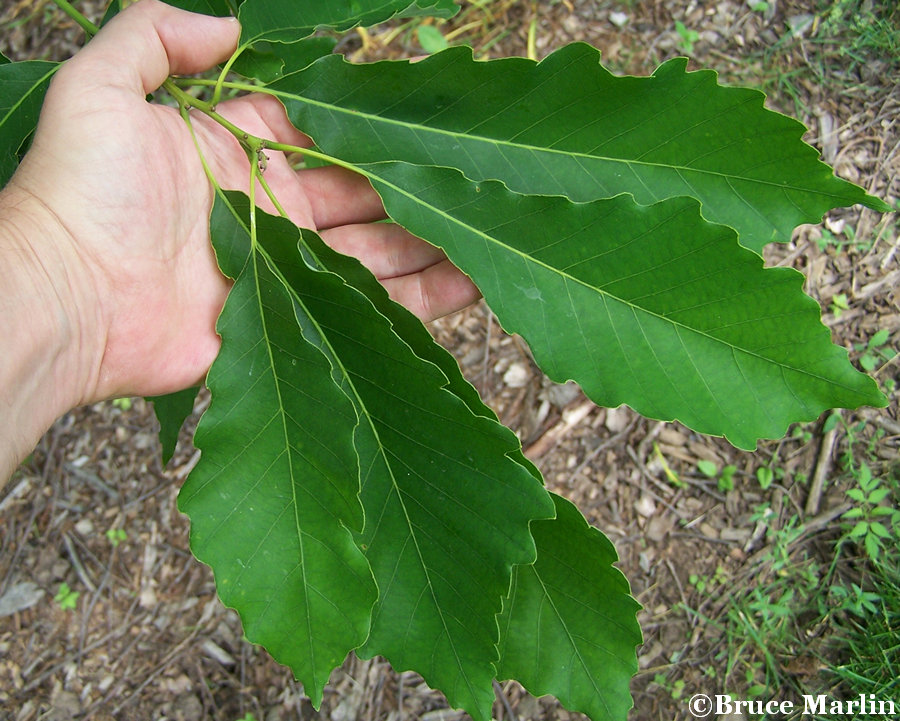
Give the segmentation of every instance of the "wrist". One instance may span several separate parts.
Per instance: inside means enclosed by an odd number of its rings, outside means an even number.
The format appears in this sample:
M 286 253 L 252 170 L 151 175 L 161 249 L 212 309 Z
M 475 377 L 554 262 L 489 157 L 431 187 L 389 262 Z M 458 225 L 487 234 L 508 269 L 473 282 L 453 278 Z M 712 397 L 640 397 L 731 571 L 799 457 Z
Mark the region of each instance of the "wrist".
M 95 316 L 97 305 L 89 302 L 92 281 L 82 271 L 82 263 L 63 224 L 34 196 L 12 184 L 0 193 L 0 267 L 4 276 L 0 288 L 0 334 L 4 347 L 0 359 L 0 411 L 11 434 L 2 441 L 11 447 L 0 449 L 0 478 L 6 477 L 29 452 L 57 417 L 92 398 L 103 348 L 102 322 Z

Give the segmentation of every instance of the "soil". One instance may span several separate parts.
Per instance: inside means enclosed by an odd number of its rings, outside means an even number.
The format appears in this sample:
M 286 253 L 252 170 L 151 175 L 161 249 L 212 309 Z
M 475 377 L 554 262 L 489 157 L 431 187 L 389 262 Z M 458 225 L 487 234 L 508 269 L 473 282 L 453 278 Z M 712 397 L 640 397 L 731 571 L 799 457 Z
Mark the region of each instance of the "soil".
M 198 459 L 186 428 L 172 463 L 162 468 L 152 409 L 142 398 L 78 408 L 58 420 L 0 494 L 0 606 L 18 594 L 21 610 L 0 615 L 0 718 L 18 721 L 81 719 L 254 719 L 439 720 L 463 718 L 413 673 L 396 674 L 385 661 L 349 659 L 333 676 L 320 711 L 315 711 L 290 673 L 244 639 L 236 615 L 218 602 L 211 573 L 188 552 L 188 521 L 175 509 L 178 488 Z M 753 659 L 735 664 L 737 653 L 720 622 L 730 602 L 772 575 L 772 534 L 755 514 L 763 503 L 773 509 L 767 522 L 773 530 L 803 524 L 784 551 L 792 557 L 829 559 L 847 497 L 842 458 L 849 442 L 844 425 L 826 431 L 823 418 L 747 453 L 674 424 L 646 420 L 626 408 L 602 409 L 588 402 L 577 387 L 555 385 L 540 374 L 521 340 L 504 335 L 483 303 L 430 325 L 501 419 L 518 433 L 527 455 L 539 465 L 551 489 L 571 499 L 615 544 L 637 600 L 644 637 L 633 687 L 633 720 L 688 718 L 685 702 L 694 692 L 741 694 L 767 679 Z M 898 58 L 870 52 L 861 63 L 838 44 L 820 45 L 821 2 L 776 1 L 764 12 L 745 2 L 625 2 L 496 0 L 477 16 L 471 8 L 445 31 L 471 23 L 461 36 L 487 57 L 527 54 L 530 28 L 537 58 L 574 39 L 592 43 L 615 72 L 648 74 L 659 62 L 688 50 L 674 23 L 699 31 L 690 53 L 691 68 L 716 68 L 722 82 L 765 88 L 769 107 L 798 116 L 810 129 L 806 138 L 840 174 L 893 204 L 900 196 Z M 768 249 L 767 263 L 802 269 L 836 341 L 856 360 L 875 331 L 889 331 L 888 347 L 897 348 L 900 327 L 898 238 L 895 214 L 884 216 L 857 207 L 832 212 L 821 225 L 800 227 L 791 242 Z M 5 0 L 0 6 L 0 50 L 14 59 L 69 56 L 82 42 L 81 32 L 49 3 Z M 887 409 L 842 413 L 857 438 L 869 444 L 875 473 L 896 472 L 900 426 L 895 392 Z M 836 683 L 826 667 L 836 661 L 815 628 L 808 628 L 806 641 L 778 659 L 793 683 L 826 692 Z M 394 32 L 394 26 L 351 35 L 341 49 L 359 59 L 422 53 L 412 34 Z M 500 688 L 494 718 L 559 719 L 575 717 L 549 698 L 533 699 L 512 683 Z M 697 468 L 701 460 L 736 467 L 733 490 L 723 490 Z M 882 386 L 900 376 L 896 359 L 874 371 Z M 63 582 L 78 595 L 74 609 L 54 600 Z M 764 490 L 756 477 L 759 467 L 776 469 L 774 482 Z M 195 424 L 207 401 L 201 395 L 190 423 Z M 78 5 L 98 16 L 99 2 Z M 783 689 L 768 687 L 766 697 L 776 698 Z

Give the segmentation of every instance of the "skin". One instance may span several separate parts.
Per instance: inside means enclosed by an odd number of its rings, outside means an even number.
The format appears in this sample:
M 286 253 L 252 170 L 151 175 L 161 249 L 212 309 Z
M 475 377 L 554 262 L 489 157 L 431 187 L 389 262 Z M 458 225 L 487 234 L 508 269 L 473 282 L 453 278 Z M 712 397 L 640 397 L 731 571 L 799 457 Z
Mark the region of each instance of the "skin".
M 199 73 L 230 57 L 240 36 L 237 21 L 190 14 L 152 0 L 140 0 L 111 21 L 88 45 L 58 71 L 47 94 L 32 148 L 0 197 L 0 412 L 4 421 L 0 437 L 0 478 L 7 478 L 55 419 L 73 407 L 112 397 L 169 393 L 201 382 L 220 348 L 214 325 L 230 286 L 216 264 L 207 229 L 213 194 L 188 127 L 175 109 L 145 102 L 170 74 Z M 300 226 L 316 229 L 334 249 L 357 257 L 381 280 L 393 298 L 427 321 L 466 306 L 479 296 L 475 286 L 438 251 L 395 226 L 371 222 L 385 217 L 379 198 L 363 177 L 335 167 L 293 171 L 282 154 L 269 151 L 265 178 L 291 219 Z M 221 187 L 249 191 L 249 159 L 232 134 L 203 115 L 191 115 L 200 147 Z M 247 132 L 282 143 L 307 147 L 311 142 L 289 124 L 277 99 L 254 95 L 220 104 L 216 111 Z M 264 193 L 256 192 L 261 208 L 275 212 Z

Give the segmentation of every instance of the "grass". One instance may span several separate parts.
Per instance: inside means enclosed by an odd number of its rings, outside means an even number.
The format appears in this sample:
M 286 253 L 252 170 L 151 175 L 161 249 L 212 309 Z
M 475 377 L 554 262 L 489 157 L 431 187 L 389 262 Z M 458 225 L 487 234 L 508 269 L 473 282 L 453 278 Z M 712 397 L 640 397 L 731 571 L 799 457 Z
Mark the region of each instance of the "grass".
M 759 506 L 752 520 L 765 526 L 765 546 L 741 576 L 731 577 L 724 569 L 709 578 L 690 577 L 689 581 L 703 601 L 687 611 L 702 622 L 717 639 L 714 665 L 723 670 L 717 684 L 721 691 L 742 699 L 800 699 L 803 694 L 826 694 L 829 699 L 849 699 L 873 693 L 876 699 L 897 701 L 900 689 L 900 518 L 897 509 L 900 498 L 900 472 L 896 463 L 884 463 L 877 455 L 882 436 L 862 423 L 847 423 L 836 418 L 844 440 L 841 467 L 830 482 L 842 485 L 851 510 L 833 521 L 821 535 L 814 534 L 795 511 L 783 523 L 767 503 Z M 713 611 L 698 610 L 712 604 Z
M 808 117 L 811 113 L 805 102 L 808 92 L 801 88 L 804 82 L 814 82 L 830 94 L 841 91 L 866 92 L 871 81 L 876 86 L 887 76 L 900 72 L 900 5 L 894 0 L 881 0 L 873 3 L 862 0 L 833 0 L 826 2 L 820 1 L 813 6 L 808 22 L 794 27 L 786 27 L 778 41 L 757 54 L 756 71 L 760 74 L 759 82 L 765 91 L 792 99 L 797 117 Z

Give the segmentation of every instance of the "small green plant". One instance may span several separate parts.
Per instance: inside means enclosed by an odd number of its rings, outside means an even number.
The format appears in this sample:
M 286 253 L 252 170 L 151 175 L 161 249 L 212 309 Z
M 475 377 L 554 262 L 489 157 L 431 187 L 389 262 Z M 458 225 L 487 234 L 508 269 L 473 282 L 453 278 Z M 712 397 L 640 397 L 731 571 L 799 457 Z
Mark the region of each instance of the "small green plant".
M 701 594 L 714 593 L 716 589 L 724 585 L 727 580 L 727 574 L 725 568 L 719 564 L 712 577 L 701 576 L 697 574 L 690 574 L 688 578 L 689 583 Z
M 832 671 L 847 684 L 854 694 L 874 694 L 877 698 L 896 699 L 900 690 L 900 572 L 898 546 L 893 546 L 873 568 L 868 578 L 872 591 L 864 591 L 854 584 L 852 591 L 853 597 L 844 599 L 843 606 L 851 615 L 836 619 L 836 652 L 842 661 L 832 666 Z
M 775 478 L 774 472 L 771 467 L 766 466 L 762 466 L 757 469 L 756 474 L 757 479 L 762 490 L 767 490 L 772 484 Z
M 130 410 L 133 404 L 132 399 L 127 397 L 117 398 L 112 400 L 113 406 L 121 410 L 126 411 Z
M 896 495 L 896 489 L 882 483 L 884 479 L 874 476 L 868 464 L 861 461 L 858 466 L 850 468 L 857 485 L 845 493 L 856 505 L 845 513 L 842 517 L 845 521 L 851 522 L 846 533 L 847 538 L 862 544 L 869 558 L 877 562 L 882 554 L 886 543 L 897 543 L 897 529 L 900 524 L 900 511 L 893 504 L 893 499 Z
M 668 693 L 673 700 L 679 700 L 683 695 L 685 686 L 685 682 L 683 679 L 679 679 L 672 682 L 662 673 L 658 673 L 654 675 L 654 682 Z
M 63 582 L 60 585 L 54 600 L 62 610 L 71 610 L 76 608 L 80 592 L 70 589 L 67 583 Z
M 831 586 L 830 592 L 837 605 L 837 610 L 851 613 L 864 619 L 867 614 L 873 614 L 878 613 L 882 599 L 878 593 L 864 590 L 856 583 L 851 582 L 849 589 L 846 585 L 836 584 Z
M 719 490 L 723 492 L 734 490 L 734 476 L 738 468 L 731 464 L 725 465 L 722 469 L 720 474 L 717 464 L 708 460 L 704 459 L 697 462 L 697 466 L 699 471 L 708 478 L 717 479 L 717 485 Z
M 689 55 L 693 53 L 694 44 L 700 37 L 698 32 L 688 28 L 680 21 L 675 21 L 675 28 L 679 38 L 676 44 L 679 49 Z
M 439 52 L 448 48 L 449 44 L 447 40 L 440 30 L 433 25 L 427 24 L 422 24 L 417 28 L 416 32 L 419 43 L 425 52 L 430 54 Z
M 121 528 L 111 528 L 106 531 L 105 535 L 113 547 L 117 547 L 119 543 L 127 540 L 127 532 Z
M 897 351 L 888 345 L 890 334 L 889 330 L 885 329 L 881 329 L 871 336 L 866 344 L 854 344 L 855 350 L 860 353 L 859 362 L 861 367 L 868 371 L 873 371 L 881 365 L 892 360 L 897 355 Z
M 832 297 L 831 308 L 833 314 L 836 319 L 840 319 L 844 311 L 848 310 L 850 306 L 847 295 L 844 293 L 837 293 Z

